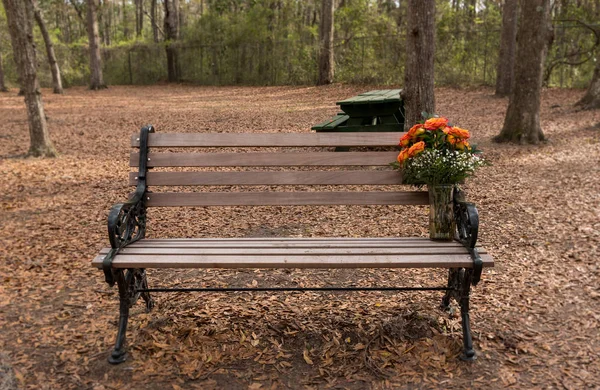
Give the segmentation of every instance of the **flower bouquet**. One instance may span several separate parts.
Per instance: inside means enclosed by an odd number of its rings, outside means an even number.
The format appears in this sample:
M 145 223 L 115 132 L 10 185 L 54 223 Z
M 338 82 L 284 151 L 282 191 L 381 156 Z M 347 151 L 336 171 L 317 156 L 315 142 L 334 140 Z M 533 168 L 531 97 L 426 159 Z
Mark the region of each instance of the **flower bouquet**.
M 396 162 L 391 163 L 397 168 L 402 170 L 404 183 L 428 186 L 430 205 L 430 238 L 437 240 L 452 240 L 455 229 L 452 198 L 454 186 L 474 173 L 477 168 L 485 164 L 477 149 L 469 144 L 470 131 L 450 125 L 447 118 L 439 117 L 432 117 L 421 123 L 414 126 L 400 139 L 399 145 L 401 149 Z

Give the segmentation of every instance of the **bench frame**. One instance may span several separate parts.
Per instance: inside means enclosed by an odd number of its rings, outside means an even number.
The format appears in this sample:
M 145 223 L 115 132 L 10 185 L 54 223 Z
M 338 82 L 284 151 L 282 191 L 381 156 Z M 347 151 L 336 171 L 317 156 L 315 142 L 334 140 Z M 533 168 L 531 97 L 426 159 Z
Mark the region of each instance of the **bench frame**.
M 141 128 L 139 139 L 139 167 L 136 190 L 129 200 L 114 205 L 109 212 L 108 221 L 108 232 L 111 249 L 101 262 L 105 280 L 111 287 L 117 283 L 120 301 L 118 330 L 115 346 L 107 360 L 112 364 L 123 363 L 127 357 L 125 342 L 129 313 L 129 309 L 142 297 L 149 312 L 155 304 L 149 292 L 180 292 L 203 291 L 217 292 L 240 291 L 355 291 L 362 290 L 391 291 L 406 291 L 439 290 L 445 291 L 441 304 L 441 309 L 448 310 L 452 298 L 460 305 L 464 348 L 460 359 L 469 361 L 477 359 L 471 335 L 469 312 L 470 287 L 477 285 L 481 277 L 483 262 L 476 247 L 479 222 L 478 213 L 474 204 L 465 201 L 464 194 L 456 187 L 454 191 L 454 210 L 457 229 L 456 239 L 467 249 L 473 261 L 473 268 L 449 268 L 447 287 L 380 287 L 362 288 L 348 287 L 300 288 L 160 288 L 149 289 L 145 269 L 141 268 L 133 268 L 125 269 L 112 267 L 113 258 L 124 248 L 145 237 L 146 227 L 146 211 L 147 189 L 146 182 L 148 154 L 148 134 L 155 131 L 152 125 Z

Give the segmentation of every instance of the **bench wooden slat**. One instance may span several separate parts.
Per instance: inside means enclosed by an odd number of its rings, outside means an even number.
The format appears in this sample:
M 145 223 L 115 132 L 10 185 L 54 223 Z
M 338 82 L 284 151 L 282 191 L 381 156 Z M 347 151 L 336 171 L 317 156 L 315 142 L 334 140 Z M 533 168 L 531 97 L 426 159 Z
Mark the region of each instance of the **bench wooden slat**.
M 291 166 L 387 166 L 397 158 L 398 151 L 390 152 L 319 152 L 261 153 L 257 152 L 249 153 L 176 153 L 170 152 L 149 154 L 148 167 L 230 167 Z M 130 167 L 139 167 L 139 153 L 135 152 L 130 154 Z
M 467 254 L 466 248 L 439 247 L 435 248 L 418 247 L 420 248 L 408 247 L 358 247 L 352 248 L 344 247 L 340 248 L 332 247 L 315 247 L 311 248 L 301 247 L 290 247 L 286 248 L 270 247 L 249 248 L 245 247 L 215 248 L 150 247 L 145 248 L 133 247 L 127 247 L 120 250 L 119 254 L 124 255 L 166 255 L 170 256 L 191 255 L 238 255 L 242 256 L 251 255 L 263 255 L 267 256 L 280 255 L 287 255 L 291 256 L 304 255 L 342 255 L 355 256 L 384 255 L 416 255 L 425 254 L 429 255 L 434 254 L 438 255 L 451 254 Z
M 469 255 L 464 254 L 456 255 L 371 255 L 367 256 L 329 255 L 316 256 L 304 255 L 274 255 L 270 256 L 256 255 L 188 255 L 172 256 L 150 255 L 143 256 L 139 255 L 117 255 L 113 263 L 113 267 L 118 268 L 446 268 L 463 267 L 468 268 L 472 267 L 472 261 Z M 485 266 L 494 266 L 491 256 L 486 254 L 481 256 Z M 95 267 L 101 268 L 103 256 L 97 256 L 92 263 Z
M 150 133 L 148 139 L 149 147 L 349 147 L 368 146 L 372 147 L 383 146 L 396 146 L 403 133 L 397 132 L 385 132 L 374 134 L 368 133 L 353 133 L 349 134 L 331 133 L 261 133 L 254 134 L 242 133 Z M 139 148 L 139 135 L 135 134 L 131 138 L 131 145 Z
M 415 242 L 420 243 L 425 246 L 432 245 L 451 245 L 456 246 L 461 245 L 455 241 L 433 241 L 424 237 L 371 237 L 367 238 L 361 237 L 246 237 L 212 238 L 208 238 L 148 238 L 132 243 L 131 245 L 149 244 L 165 242 L 182 243 L 192 242 L 209 243 L 222 243 L 226 245 L 233 242 L 248 243 L 277 242 L 292 243 L 312 242 L 319 243 L 358 243 L 363 242 L 366 244 L 370 243 L 385 242 L 394 243 Z
M 183 239 L 179 238 L 173 239 L 144 239 L 130 244 L 127 248 L 412 248 L 416 249 L 425 247 L 432 248 L 463 248 L 462 244 L 455 241 L 432 241 L 427 238 L 369 238 L 365 239 L 343 238 L 289 238 L 269 237 L 267 238 L 225 238 Z M 110 248 L 103 248 L 100 253 L 108 253 Z M 480 253 L 486 253 L 484 248 L 478 247 Z
M 205 245 L 201 246 L 187 245 L 172 245 L 136 246 L 131 245 L 122 253 L 129 254 L 166 254 L 170 253 L 177 254 L 181 253 L 194 254 L 215 254 L 221 251 L 250 251 L 249 252 L 258 251 L 272 254 L 276 251 L 283 253 L 283 251 L 301 251 L 308 250 L 317 254 L 321 250 L 332 253 L 336 251 L 359 251 L 362 253 L 377 253 L 381 254 L 400 253 L 410 254 L 429 253 L 452 253 L 457 254 L 466 253 L 465 247 L 440 247 L 428 248 L 424 251 L 422 247 L 405 247 L 385 245 L 378 246 L 374 245 L 355 246 L 339 245 L 332 246 L 308 245 L 286 246 L 275 243 L 267 245 L 253 245 L 233 244 L 229 246 Z M 111 248 L 103 248 L 99 254 L 107 254 Z M 485 254 L 488 252 L 483 248 L 478 248 L 480 254 Z M 178 252 L 181 250 L 185 252 Z
M 146 204 L 150 207 L 204 206 L 260 206 L 325 205 L 398 205 L 402 204 L 411 205 L 425 205 L 429 204 L 428 192 L 422 191 L 390 192 L 222 192 L 190 193 L 174 193 L 170 192 L 158 193 L 148 193 Z
M 366 171 L 299 171 L 277 172 L 259 172 L 255 171 L 243 172 L 148 172 L 145 183 L 150 186 L 175 186 L 248 185 L 252 186 L 261 185 L 397 185 L 402 184 L 402 175 L 396 171 Z M 135 186 L 138 182 L 136 172 L 130 172 L 129 184 Z
M 417 241 L 400 241 L 396 242 L 388 241 L 375 241 L 371 242 L 351 241 L 333 241 L 307 240 L 287 242 L 279 240 L 245 241 L 238 240 L 216 241 L 174 240 L 151 240 L 145 239 L 129 245 L 128 247 L 149 248 L 165 247 L 166 248 L 224 248 L 235 247 L 258 248 L 269 248 L 273 247 L 284 248 L 304 248 L 321 247 L 344 248 L 420 248 L 424 247 L 445 248 L 462 248 L 461 244 L 455 242 L 439 243 L 427 240 L 430 244 Z

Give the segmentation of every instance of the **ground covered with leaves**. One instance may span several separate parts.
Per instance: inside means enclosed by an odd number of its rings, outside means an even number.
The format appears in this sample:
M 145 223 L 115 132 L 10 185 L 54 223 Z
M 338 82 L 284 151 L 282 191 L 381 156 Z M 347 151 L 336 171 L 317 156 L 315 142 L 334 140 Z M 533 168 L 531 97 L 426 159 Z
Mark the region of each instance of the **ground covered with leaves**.
M 377 87 L 337 85 L 319 88 L 311 87 L 220 88 L 187 86 L 113 87 L 96 93 L 73 87 L 62 97 L 43 91 L 51 135 L 61 156 L 54 159 L 23 158 L 29 145 L 24 103 L 14 90 L 0 98 L 0 377 L 23 388 L 60 389 L 144 389 L 415 388 L 597 388 L 600 366 L 600 112 L 579 112 L 572 109 L 582 91 L 546 90 L 543 94 L 541 124 L 549 142 L 539 146 L 498 145 L 490 139 L 501 130 L 507 100 L 494 98 L 490 89 L 436 91 L 438 112 L 470 131 L 491 163 L 465 185 L 469 199 L 478 205 L 481 219 L 481 242 L 495 258 L 497 267 L 486 271 L 480 284 L 473 289 L 471 322 L 478 360 L 470 364 L 458 360 L 463 340 L 458 316 L 439 310 L 441 293 L 312 293 L 156 294 L 157 307 L 147 314 L 140 302 L 133 310 L 128 330 L 129 358 L 123 365 L 110 366 L 106 360 L 115 338 L 118 313 L 117 292 L 105 285 L 101 272 L 90 267 L 90 261 L 107 242 L 106 223 L 109 206 L 126 198 L 130 135 L 149 122 L 160 132 L 303 132 L 338 112 L 334 102 Z M 148 237 L 373 236 L 426 235 L 427 208 L 390 206 L 388 207 L 291 207 L 151 209 Z M 194 271 L 148 271 L 151 286 L 177 283 L 218 286 L 427 285 L 445 283 L 445 272 L 376 270 Z

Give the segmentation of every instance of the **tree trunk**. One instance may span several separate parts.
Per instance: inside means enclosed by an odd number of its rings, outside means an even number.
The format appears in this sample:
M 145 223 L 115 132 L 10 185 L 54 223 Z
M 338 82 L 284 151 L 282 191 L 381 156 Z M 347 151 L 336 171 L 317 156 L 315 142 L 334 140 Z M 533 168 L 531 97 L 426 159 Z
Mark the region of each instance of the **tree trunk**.
M 54 50 L 53 44 L 40 10 L 36 0 L 31 0 L 35 19 L 44 40 L 47 55 L 52 77 L 53 91 L 56 94 L 62 94 L 63 90 L 60 71 Z
M 113 18 L 113 4 L 109 3 L 105 0 L 103 9 L 104 15 L 103 21 L 104 21 L 103 25 L 103 29 L 104 45 L 109 47 L 111 44 L 112 16 Z
M 158 28 L 157 19 L 157 0 L 151 0 L 151 16 L 150 14 L 154 42 L 157 43 L 159 42 Z
M 542 85 L 543 67 L 545 50 L 548 40 L 548 22 L 550 6 L 550 0 L 520 0 L 521 12 L 517 40 L 516 58 L 520 60 L 515 62 L 514 73 L 514 86 L 511 94 L 503 128 L 499 135 L 495 137 L 495 141 L 500 142 L 528 143 L 537 144 L 545 139 L 540 124 L 540 98 Z
M 5 80 L 3 68 L 2 59 L 2 54 L 0 49 L 0 92 L 7 92 L 9 91 L 5 84 Z
M 123 27 L 123 33 L 125 40 L 129 40 L 128 16 L 127 13 L 126 0 L 122 0 L 122 6 L 120 7 L 121 11 L 121 23 Z
M 15 0 L 2 0 L 7 18 L 14 55 L 23 89 L 28 116 L 30 136 L 30 142 L 29 155 L 36 156 L 53 157 L 57 155 L 56 151 L 50 139 L 42 102 L 40 89 L 36 71 L 36 60 L 35 45 L 32 28 L 33 12 L 32 5 L 29 1 Z
M 435 25 L 435 0 L 408 0 L 407 21 L 408 26 L 407 35 L 407 52 L 405 72 L 404 89 L 402 93 L 405 110 L 405 130 L 409 128 L 422 119 L 421 113 L 426 112 L 430 114 L 435 113 L 434 79 Z
M 87 25 L 89 46 L 90 66 L 90 89 L 95 90 L 103 89 L 107 87 L 103 80 L 102 65 L 100 49 L 100 44 L 96 14 L 97 0 L 87 0 Z
M 576 103 L 576 106 L 580 106 L 583 110 L 596 109 L 600 108 L 600 58 L 596 58 L 596 64 L 592 80 L 584 97 Z
M 516 45 L 518 10 L 518 0 L 505 0 L 502 12 L 503 13 L 501 39 L 500 47 L 497 70 L 496 87 L 495 94 L 498 96 L 507 96 L 511 93 L 514 80 L 514 69 Z
M 168 82 L 175 82 L 179 81 L 179 69 L 177 48 L 174 43 L 179 39 L 179 17 L 178 13 L 179 7 L 179 0 L 164 0 L 164 11 L 165 9 L 164 21 L 165 39 L 167 40 L 166 51 L 167 56 L 168 78 Z
M 333 0 L 322 0 L 322 8 L 320 28 L 320 48 L 319 69 L 319 73 L 317 85 L 333 84 L 334 76 L 334 49 L 333 45 L 334 25 L 334 4 Z
M 135 9 L 136 31 L 136 37 L 139 37 L 138 38 L 142 36 L 143 26 L 143 19 L 144 15 L 143 0 L 135 0 Z

